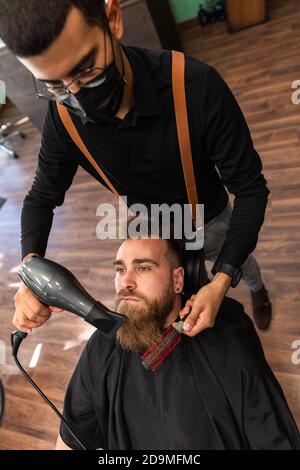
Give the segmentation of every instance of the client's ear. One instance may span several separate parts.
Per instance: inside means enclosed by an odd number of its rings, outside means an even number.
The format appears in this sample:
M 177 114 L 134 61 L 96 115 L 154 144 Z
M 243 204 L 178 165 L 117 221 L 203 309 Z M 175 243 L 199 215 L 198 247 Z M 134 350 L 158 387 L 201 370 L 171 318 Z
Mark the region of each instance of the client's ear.
M 173 269 L 173 286 L 174 292 L 178 294 L 178 293 L 182 292 L 184 283 L 184 268 L 181 266 L 178 267 Z

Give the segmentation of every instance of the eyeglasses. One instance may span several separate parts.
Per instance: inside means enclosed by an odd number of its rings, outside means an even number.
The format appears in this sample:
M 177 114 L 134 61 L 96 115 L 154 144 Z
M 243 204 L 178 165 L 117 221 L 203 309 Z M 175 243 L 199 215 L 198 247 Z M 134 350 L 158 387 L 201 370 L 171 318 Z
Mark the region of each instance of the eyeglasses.
M 76 75 L 72 81 L 67 84 L 60 83 L 54 84 L 49 84 L 42 82 L 38 80 L 33 76 L 32 76 L 34 84 L 36 95 L 39 98 L 46 99 L 52 101 L 63 100 L 68 98 L 71 93 L 69 89 L 70 86 L 75 83 L 78 87 L 89 88 L 97 87 L 106 81 L 107 77 L 104 69 L 100 67 L 90 67 Z

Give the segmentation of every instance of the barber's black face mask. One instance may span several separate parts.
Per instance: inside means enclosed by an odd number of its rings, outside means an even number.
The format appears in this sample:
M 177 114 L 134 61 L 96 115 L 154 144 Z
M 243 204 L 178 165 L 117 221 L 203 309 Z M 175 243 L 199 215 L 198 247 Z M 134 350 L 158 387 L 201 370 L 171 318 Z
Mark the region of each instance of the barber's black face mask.
M 89 84 L 89 85 L 103 76 L 103 82 L 96 86 L 87 88 L 81 87 L 80 91 L 75 94 L 71 94 L 68 98 L 61 102 L 73 112 L 81 117 L 86 119 L 91 122 L 101 123 L 114 121 L 117 112 L 121 103 L 125 83 L 125 79 L 118 69 L 114 60 L 96 77 Z

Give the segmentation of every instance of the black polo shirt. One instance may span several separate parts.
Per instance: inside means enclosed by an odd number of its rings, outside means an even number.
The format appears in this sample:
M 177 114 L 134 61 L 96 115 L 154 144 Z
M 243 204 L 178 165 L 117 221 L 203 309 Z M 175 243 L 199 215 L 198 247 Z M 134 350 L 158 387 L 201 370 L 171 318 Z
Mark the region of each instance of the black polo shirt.
M 241 265 L 256 246 L 259 231 L 263 221 L 269 192 L 262 171 L 261 159 L 253 147 L 251 137 L 243 115 L 232 93 L 216 70 L 203 62 L 186 56 L 185 81 L 189 125 L 194 168 L 199 203 L 204 204 L 205 222 L 209 221 L 224 209 L 228 200 L 226 189 L 235 195 L 235 202 L 227 238 L 218 259 L 237 267 Z M 124 119 L 115 119 L 115 123 L 99 124 L 82 122 L 80 117 L 72 114 L 73 122 L 90 152 L 121 196 L 126 195 L 129 205 L 136 202 L 148 205 L 152 203 L 187 204 L 188 200 L 179 150 L 172 92 L 171 52 L 167 50 L 151 51 L 142 48 L 122 46 L 131 64 L 134 77 L 134 104 Z M 52 223 L 54 208 L 63 204 L 66 191 L 70 186 L 79 164 L 102 184 L 106 185 L 98 174 L 72 141 L 60 120 L 55 104 L 50 102 L 44 125 L 42 141 L 35 178 L 31 189 L 25 198 L 22 213 L 22 257 L 31 252 L 36 252 L 44 256 Z

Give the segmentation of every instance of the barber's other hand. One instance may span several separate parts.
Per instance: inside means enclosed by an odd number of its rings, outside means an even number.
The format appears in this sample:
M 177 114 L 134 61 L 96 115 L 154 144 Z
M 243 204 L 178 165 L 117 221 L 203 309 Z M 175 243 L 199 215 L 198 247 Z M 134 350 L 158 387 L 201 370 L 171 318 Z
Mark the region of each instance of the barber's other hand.
M 36 298 L 28 287 L 21 281 L 21 285 L 14 297 L 15 305 L 15 313 L 13 319 L 13 323 L 16 328 L 21 331 L 27 333 L 31 333 L 32 328 L 37 328 L 41 326 L 52 316 L 52 312 L 61 312 L 64 310 L 55 307 L 51 307 L 46 306 Z
M 190 299 L 188 299 L 184 308 L 179 313 L 181 319 L 189 313 L 184 322 L 183 333 L 188 336 L 193 337 L 205 329 L 213 327 L 221 304 L 231 284 L 231 276 L 221 272 L 216 274 L 212 281 L 208 284 L 202 287 L 196 294 L 192 295 Z

